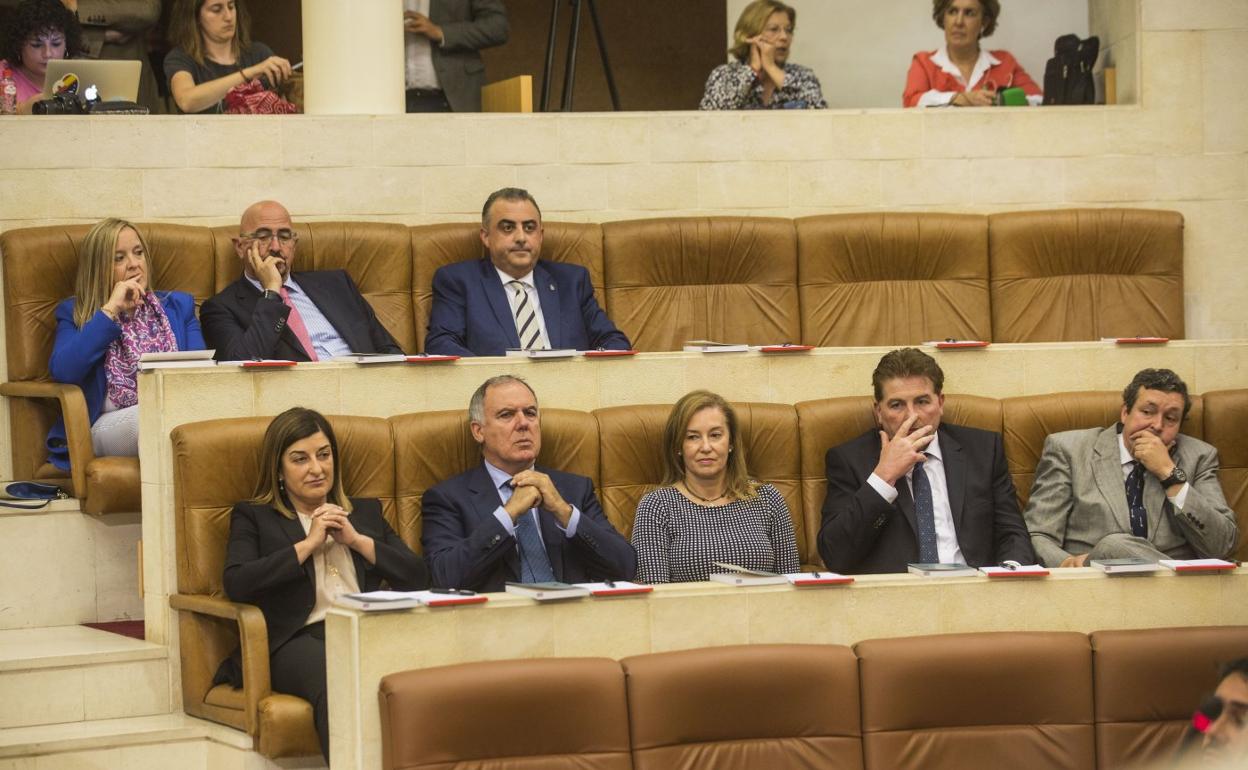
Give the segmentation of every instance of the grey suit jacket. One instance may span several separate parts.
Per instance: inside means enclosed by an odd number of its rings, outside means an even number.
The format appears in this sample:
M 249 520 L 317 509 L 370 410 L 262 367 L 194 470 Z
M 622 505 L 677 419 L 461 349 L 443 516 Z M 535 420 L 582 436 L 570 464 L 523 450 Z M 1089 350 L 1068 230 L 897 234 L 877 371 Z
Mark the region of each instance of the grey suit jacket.
M 1047 437 L 1024 515 L 1035 551 L 1046 566 L 1057 566 L 1068 556 L 1089 553 L 1106 535 L 1131 532 L 1116 426 L 1055 433 Z M 1173 460 L 1188 474 L 1189 488 L 1182 511 L 1177 511 L 1168 500 L 1158 478 L 1145 473 L 1144 501 L 1148 518 L 1148 540 L 1157 549 L 1176 559 L 1224 557 L 1234 549 L 1237 537 L 1236 516 L 1227 504 L 1217 475 L 1219 464 L 1216 448 L 1191 436 L 1179 435 Z
M 502 0 L 430 0 L 430 20 L 443 29 L 444 39 L 442 44 L 432 46 L 434 68 L 447 100 L 454 112 L 479 112 L 481 108 L 481 88 L 485 84 L 484 63 L 480 55 L 479 50 L 506 43 L 509 33 L 508 17 Z

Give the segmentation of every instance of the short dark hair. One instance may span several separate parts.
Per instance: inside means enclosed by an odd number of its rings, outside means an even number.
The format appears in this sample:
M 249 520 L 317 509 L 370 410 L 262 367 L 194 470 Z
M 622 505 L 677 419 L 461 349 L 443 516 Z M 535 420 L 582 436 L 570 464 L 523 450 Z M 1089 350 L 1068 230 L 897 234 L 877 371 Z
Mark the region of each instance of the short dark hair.
M 540 206 L 529 192 L 523 188 L 507 187 L 495 191 L 488 196 L 482 210 L 482 228 L 488 228 L 490 210 L 495 201 L 501 199 L 512 202 L 528 201 L 538 210 L 539 221 L 541 217 Z
M 999 0 L 979 0 L 984 19 L 982 31 L 982 37 L 988 37 L 995 31 L 1001 11 Z M 939 28 L 944 29 L 944 17 L 954 0 L 933 0 L 933 18 Z
M 876 403 L 882 400 L 884 383 L 889 380 L 919 376 L 928 378 L 932 383 L 934 391 L 938 396 L 942 392 L 944 376 L 940 367 L 931 356 L 916 348 L 902 348 L 888 352 L 881 358 L 872 374 L 872 384 Z
M 1133 379 L 1123 392 L 1123 404 L 1129 412 L 1133 408 L 1141 388 L 1169 393 L 1178 393 L 1182 395 L 1184 404 L 1183 416 L 1185 419 L 1191 409 L 1191 401 L 1186 383 L 1172 370 L 1147 368 L 1137 372 Z
M 1235 673 L 1248 679 L 1248 657 L 1242 657 L 1227 662 L 1221 665 L 1219 669 L 1219 683 Z
M 66 45 L 66 58 L 74 58 L 83 48 L 81 27 L 75 14 L 69 11 L 60 0 L 23 0 L 8 17 L 0 51 L 13 69 L 21 65 L 21 53 L 27 39 L 32 35 L 42 32 L 56 30 L 64 34 Z

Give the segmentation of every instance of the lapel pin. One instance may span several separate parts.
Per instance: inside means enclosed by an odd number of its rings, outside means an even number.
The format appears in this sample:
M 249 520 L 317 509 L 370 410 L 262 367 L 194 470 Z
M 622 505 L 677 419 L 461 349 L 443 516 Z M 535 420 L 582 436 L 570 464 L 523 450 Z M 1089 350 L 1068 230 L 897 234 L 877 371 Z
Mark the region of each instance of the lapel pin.
M 554 292 L 555 290 L 556 292 L 556 286 L 552 282 L 549 286 L 550 291 Z

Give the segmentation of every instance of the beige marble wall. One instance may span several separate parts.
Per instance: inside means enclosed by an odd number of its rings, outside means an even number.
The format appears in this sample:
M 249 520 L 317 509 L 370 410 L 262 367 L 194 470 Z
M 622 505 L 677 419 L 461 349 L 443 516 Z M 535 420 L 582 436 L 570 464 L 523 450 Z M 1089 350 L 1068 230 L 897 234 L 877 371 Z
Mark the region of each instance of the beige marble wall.
M 907 575 L 861 576 L 852 585 L 826 589 L 796 589 L 786 585 L 737 588 L 710 582 L 659 586 L 647 596 L 545 603 L 505 594 L 491 594 L 488 604 L 457 608 L 372 614 L 333 609 L 327 618 L 327 645 L 343 653 L 330 656 L 328 663 L 332 766 L 336 770 L 375 770 L 381 767 L 380 726 L 377 695 L 380 679 L 387 673 L 471 661 L 544 657 L 602 656 L 616 658 L 655 652 L 734 644 L 803 643 L 851 644 L 871 638 L 984 631 L 1092 631 L 1097 629 L 1236 624 L 1248 622 L 1248 606 L 1243 601 L 1248 569 L 1228 575 L 1179 577 L 1171 573 L 1124 579 L 1080 569 L 1064 569 L 1037 580 L 992 580 L 985 577 L 934 579 Z

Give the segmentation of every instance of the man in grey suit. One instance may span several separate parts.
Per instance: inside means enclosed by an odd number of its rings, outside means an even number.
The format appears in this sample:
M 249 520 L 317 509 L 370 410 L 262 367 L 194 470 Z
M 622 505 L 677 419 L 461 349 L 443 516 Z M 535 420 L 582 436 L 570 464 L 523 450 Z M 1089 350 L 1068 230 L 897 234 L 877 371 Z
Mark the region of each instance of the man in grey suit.
M 479 50 L 506 43 L 509 33 L 508 17 L 502 0 L 404 0 L 406 112 L 479 112 L 481 108 L 481 88 L 485 84 L 484 65 Z
M 1235 548 L 1237 536 L 1236 516 L 1227 504 L 1217 475 L 1219 464 L 1215 447 L 1178 431 L 1191 406 L 1186 384 L 1168 369 L 1143 369 L 1124 390 L 1120 422 L 1114 426 L 1056 433 L 1047 437 L 1024 516 L 1037 554 L 1047 567 L 1079 567 L 1094 559 L 1122 558 L 1175 559 L 1226 557 Z

